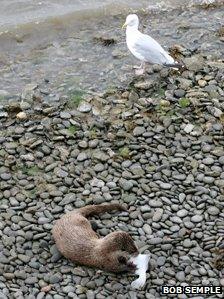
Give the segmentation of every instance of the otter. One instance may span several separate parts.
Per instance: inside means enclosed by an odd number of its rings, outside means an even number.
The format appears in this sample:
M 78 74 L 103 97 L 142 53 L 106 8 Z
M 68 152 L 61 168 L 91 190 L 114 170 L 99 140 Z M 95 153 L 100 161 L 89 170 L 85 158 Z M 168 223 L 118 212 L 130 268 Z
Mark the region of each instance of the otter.
M 80 265 L 86 265 L 84 266 L 95 267 L 110 272 L 117 272 L 134 271 L 136 267 L 133 262 L 130 261 L 131 257 L 138 255 L 138 250 L 133 240 L 129 234 L 123 231 L 119 231 L 113 232 L 104 237 L 100 238 L 93 230 L 87 217 L 93 215 L 97 215 L 104 212 L 109 212 L 114 210 L 125 211 L 127 210 L 120 204 L 105 204 L 101 205 L 90 205 L 68 212 L 55 222 L 52 231 L 56 245 L 61 254 L 70 260 Z

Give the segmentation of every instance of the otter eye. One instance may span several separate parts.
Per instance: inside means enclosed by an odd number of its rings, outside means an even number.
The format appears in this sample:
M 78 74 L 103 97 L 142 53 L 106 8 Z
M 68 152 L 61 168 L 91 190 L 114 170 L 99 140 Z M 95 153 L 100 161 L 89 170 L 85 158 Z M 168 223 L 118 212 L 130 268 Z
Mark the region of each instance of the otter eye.
M 118 258 L 118 262 L 122 264 L 126 264 L 126 262 L 127 262 L 125 257 L 123 256 L 119 256 Z

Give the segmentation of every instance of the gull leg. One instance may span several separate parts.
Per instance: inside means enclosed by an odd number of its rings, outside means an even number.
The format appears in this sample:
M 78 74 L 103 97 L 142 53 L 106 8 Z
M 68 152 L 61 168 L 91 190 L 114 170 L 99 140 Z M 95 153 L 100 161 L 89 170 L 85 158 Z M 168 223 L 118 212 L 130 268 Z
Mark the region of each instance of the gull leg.
M 145 62 L 143 61 L 138 69 L 136 69 L 135 74 L 138 75 L 143 75 L 145 72 Z
M 135 66 L 132 67 L 135 69 L 142 69 L 143 65 L 144 65 L 144 61 L 142 61 L 140 65 L 140 66 L 135 65 Z

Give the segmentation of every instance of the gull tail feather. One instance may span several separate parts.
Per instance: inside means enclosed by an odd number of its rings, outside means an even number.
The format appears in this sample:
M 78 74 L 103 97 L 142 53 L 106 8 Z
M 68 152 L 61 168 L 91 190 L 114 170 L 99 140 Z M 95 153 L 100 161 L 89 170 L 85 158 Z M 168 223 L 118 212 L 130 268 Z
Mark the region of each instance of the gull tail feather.
M 176 69 L 180 69 L 185 67 L 186 66 L 182 63 L 165 63 L 164 66 L 166 67 L 170 67 Z

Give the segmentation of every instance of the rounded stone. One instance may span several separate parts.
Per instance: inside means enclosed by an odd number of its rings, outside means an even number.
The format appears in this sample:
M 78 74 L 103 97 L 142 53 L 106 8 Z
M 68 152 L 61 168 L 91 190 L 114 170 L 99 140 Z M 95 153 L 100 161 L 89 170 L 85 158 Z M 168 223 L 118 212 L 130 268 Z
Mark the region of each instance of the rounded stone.
M 100 163 L 99 163 L 94 166 L 94 170 L 97 172 L 102 172 L 104 169 L 104 165 Z
M 163 266 L 165 264 L 166 260 L 167 259 L 163 256 L 159 256 L 161 257 L 158 257 L 157 261 L 157 265 L 159 266 Z
M 62 275 L 58 273 L 51 275 L 49 279 L 49 281 L 51 284 L 55 284 L 61 282 L 62 280 Z
M 195 223 L 199 223 L 200 222 L 203 220 L 203 216 L 201 215 L 195 215 L 191 217 L 191 221 Z
M 18 254 L 18 258 L 25 263 L 28 263 L 29 262 L 31 258 L 27 255 L 22 254 Z
M 215 178 L 209 176 L 205 176 L 203 179 L 204 183 L 207 184 L 212 184 L 215 180 Z
M 91 140 L 89 142 L 89 147 L 92 148 L 96 148 L 99 143 L 99 140 L 95 139 Z
M 145 131 L 145 128 L 143 127 L 138 126 L 134 128 L 136 129 L 133 130 L 133 135 L 137 137 L 142 135 Z
M 68 286 L 70 285 L 63 287 L 63 289 L 62 289 L 64 293 L 68 293 L 67 294 L 70 292 L 75 292 L 75 287 L 73 286 Z
M 87 160 L 88 158 L 87 154 L 84 152 L 80 153 L 77 157 L 77 161 L 81 162 Z
M 32 277 L 28 277 L 25 279 L 25 283 L 31 285 L 32 285 L 38 282 L 38 281 L 37 277 L 34 277 L 30 276 Z
M 71 114 L 68 112 L 63 111 L 61 112 L 60 113 L 60 117 L 63 119 L 67 119 L 71 118 Z
M 193 246 L 191 245 L 193 245 L 191 240 L 189 239 L 185 239 L 183 242 L 183 247 L 189 248 Z
M 83 101 L 84 102 L 81 102 L 77 109 L 77 110 L 81 112 L 86 113 L 90 112 L 92 108 L 92 105 L 87 102 Z
M 79 142 L 78 145 L 80 148 L 87 148 L 88 147 L 88 143 L 84 140 L 83 140 Z
M 195 227 L 195 224 L 190 221 L 184 221 L 184 226 L 189 229 L 191 229 Z
M 161 244 L 162 240 L 162 238 L 156 237 L 155 238 L 149 239 L 148 242 L 150 245 L 156 245 Z
M 214 164 L 214 159 L 212 157 L 208 157 L 206 158 L 205 158 L 202 160 L 203 164 L 207 165 L 211 165 Z
M 150 225 L 148 224 L 144 224 L 143 227 L 144 232 L 148 235 L 151 235 L 152 234 L 152 230 Z
M 121 188 L 125 190 L 126 191 L 128 191 L 133 188 L 133 183 L 129 180 L 128 180 L 121 178 L 119 182 Z
M 219 215 L 220 211 L 217 207 L 213 206 L 212 206 L 208 208 L 207 211 L 209 215 L 215 216 Z
M 171 189 L 172 185 L 169 183 L 165 183 L 161 182 L 160 185 L 161 188 L 167 190 Z
M 19 112 L 17 115 L 16 113 L 16 118 L 19 120 L 26 120 L 27 118 L 27 114 L 24 112 L 23 111 Z
M 182 218 L 186 216 L 187 216 L 188 212 L 188 211 L 184 209 L 180 209 L 182 210 L 177 211 L 177 216 Z
M 224 156 L 219 157 L 219 160 L 218 160 L 221 165 L 224 165 Z
M 160 221 L 163 215 L 163 211 L 164 212 L 162 208 L 157 208 L 156 207 L 155 212 L 153 216 L 152 220 L 156 222 Z
M 186 280 L 185 272 L 184 271 L 180 271 L 176 273 L 176 279 L 181 282 L 187 281 Z
M 11 179 L 11 177 L 12 177 L 10 173 L 3 173 L 0 175 L 1 179 L 6 181 Z

